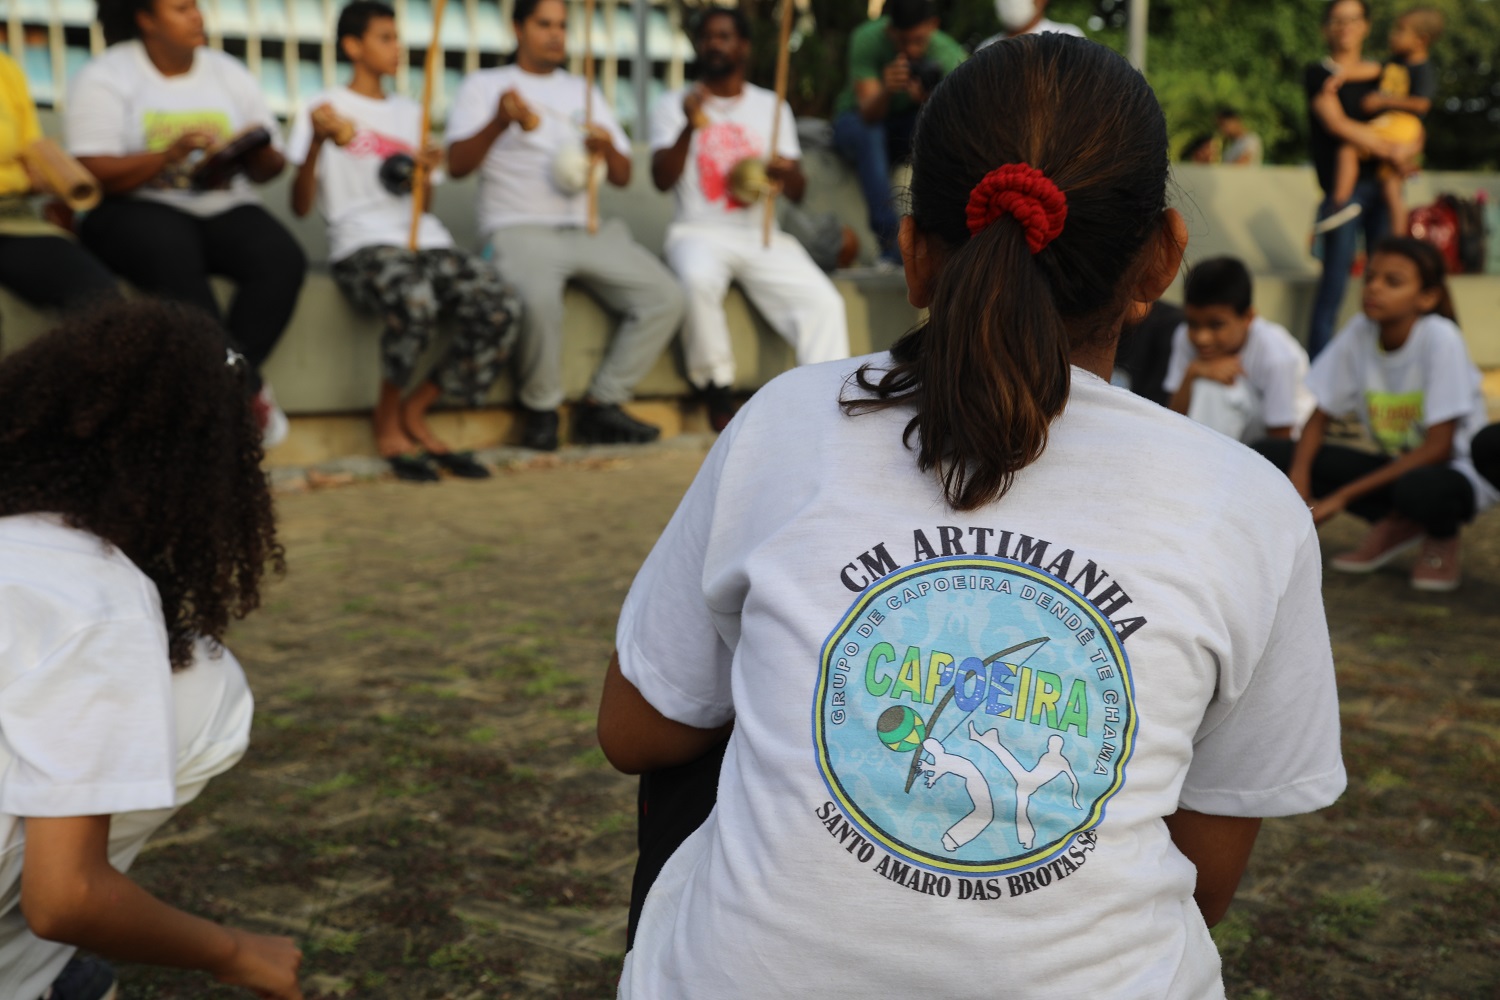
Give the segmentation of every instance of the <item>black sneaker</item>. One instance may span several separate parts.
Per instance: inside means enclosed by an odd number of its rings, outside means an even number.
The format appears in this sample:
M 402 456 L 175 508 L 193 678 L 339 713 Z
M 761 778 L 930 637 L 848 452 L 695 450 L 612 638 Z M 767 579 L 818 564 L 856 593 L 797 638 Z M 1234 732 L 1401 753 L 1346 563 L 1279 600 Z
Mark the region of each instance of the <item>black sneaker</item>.
M 44 993 L 41 1000 L 114 1000 L 116 993 L 116 977 L 113 967 L 102 960 L 91 957 L 75 956 L 67 964 L 61 973 Z
M 559 417 L 556 411 L 536 411 L 524 409 L 525 416 L 521 439 L 522 446 L 530 449 L 542 451 L 556 451 L 559 446 Z
M 722 432 L 734 416 L 735 410 L 730 388 L 710 383 L 699 392 L 706 406 L 710 424 L 715 432 Z
M 571 436 L 576 442 L 586 444 L 642 444 L 654 441 L 660 436 L 660 428 L 635 419 L 616 404 L 597 405 L 585 402 L 576 409 Z

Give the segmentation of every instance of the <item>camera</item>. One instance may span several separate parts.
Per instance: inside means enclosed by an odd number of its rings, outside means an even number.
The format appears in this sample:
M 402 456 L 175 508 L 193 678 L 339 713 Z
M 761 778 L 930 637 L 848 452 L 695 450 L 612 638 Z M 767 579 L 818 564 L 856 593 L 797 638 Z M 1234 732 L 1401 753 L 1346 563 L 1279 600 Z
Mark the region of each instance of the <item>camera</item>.
M 909 60 L 908 65 L 910 75 L 912 79 L 919 83 L 923 90 L 928 93 L 932 92 L 944 77 L 945 72 L 941 64 L 933 59 L 924 56 Z

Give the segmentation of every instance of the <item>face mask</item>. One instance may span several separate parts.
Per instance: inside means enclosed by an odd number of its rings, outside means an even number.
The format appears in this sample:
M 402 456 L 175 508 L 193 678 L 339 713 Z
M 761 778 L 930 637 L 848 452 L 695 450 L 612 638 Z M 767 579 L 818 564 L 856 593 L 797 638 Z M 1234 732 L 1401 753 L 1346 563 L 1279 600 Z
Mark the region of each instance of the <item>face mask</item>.
M 996 6 L 997 14 L 1002 25 L 1007 31 L 1015 31 L 1027 26 L 1037 15 L 1037 5 L 1035 0 L 996 0 Z

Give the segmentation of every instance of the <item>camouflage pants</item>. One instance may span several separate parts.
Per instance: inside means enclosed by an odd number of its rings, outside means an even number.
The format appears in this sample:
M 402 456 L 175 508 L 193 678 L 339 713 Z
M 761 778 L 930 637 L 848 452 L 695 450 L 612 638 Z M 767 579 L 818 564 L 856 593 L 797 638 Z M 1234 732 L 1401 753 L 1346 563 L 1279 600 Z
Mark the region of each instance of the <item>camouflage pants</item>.
M 480 406 L 509 356 L 519 328 L 521 300 L 492 266 L 476 255 L 452 249 L 410 251 L 400 246 L 366 247 L 332 265 L 332 275 L 343 293 L 359 308 L 379 314 L 385 320 L 381 343 L 383 377 L 403 389 L 410 387 L 417 364 L 443 316 L 453 316 L 458 327 L 451 347 L 428 376 L 447 396 L 471 406 Z

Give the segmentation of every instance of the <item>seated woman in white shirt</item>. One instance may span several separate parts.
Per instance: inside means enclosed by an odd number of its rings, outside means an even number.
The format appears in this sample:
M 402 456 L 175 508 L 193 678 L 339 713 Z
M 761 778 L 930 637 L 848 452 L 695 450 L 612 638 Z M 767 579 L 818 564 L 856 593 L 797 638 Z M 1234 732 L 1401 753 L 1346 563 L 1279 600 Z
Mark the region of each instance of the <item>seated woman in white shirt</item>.
M 1142 317 L 1177 274 L 1187 237 L 1182 217 L 1167 206 L 1167 122 L 1145 79 L 1108 48 L 1056 32 L 990 45 L 948 75 L 926 104 L 916 129 L 909 214 L 899 230 L 910 301 L 929 317 L 887 353 L 797 368 L 766 385 L 730 422 L 634 583 L 623 608 L 599 719 L 600 746 L 618 768 L 634 774 L 689 762 L 729 735 L 711 814 L 669 857 L 647 894 L 618 990 L 622 998 L 937 996 L 1085 997 L 1222 997 L 1219 955 L 1207 930 L 1228 908 L 1263 818 L 1323 808 L 1344 789 L 1338 710 L 1313 523 L 1297 492 L 1251 450 L 1108 382 L 1122 325 Z
M 218 643 L 231 621 L 258 607 L 264 569 L 283 565 L 257 431 L 243 401 L 248 368 L 208 316 L 181 305 L 138 300 L 84 313 L 0 362 L 0 445 L 6 460 L 0 483 L 0 995 L 10 1000 L 102 1000 L 113 995 L 113 970 L 99 959 L 75 957 L 77 948 L 122 961 L 200 969 L 264 997 L 297 1000 L 300 953 L 293 941 L 223 926 L 179 910 L 148 892 L 125 874 L 151 834 L 244 754 L 254 706 L 242 670 Z
M 107 198 L 81 222 L 80 238 L 111 269 L 145 292 L 193 304 L 221 320 L 251 365 L 257 413 L 272 445 L 285 434 L 285 421 L 258 375 L 291 318 L 306 270 L 305 254 L 290 233 L 264 210 L 251 184 L 269 181 L 284 169 L 278 126 L 250 72 L 230 55 L 205 47 L 204 22 L 196 0 L 99 0 L 99 18 L 109 48 L 80 70 L 71 87 L 64 120 L 68 149 L 102 182 Z M 271 141 L 238 160 L 238 170 L 226 178 L 208 177 L 201 168 L 205 156 L 252 129 L 264 128 Z M 223 275 L 235 283 L 235 296 L 222 315 L 208 276 Z

